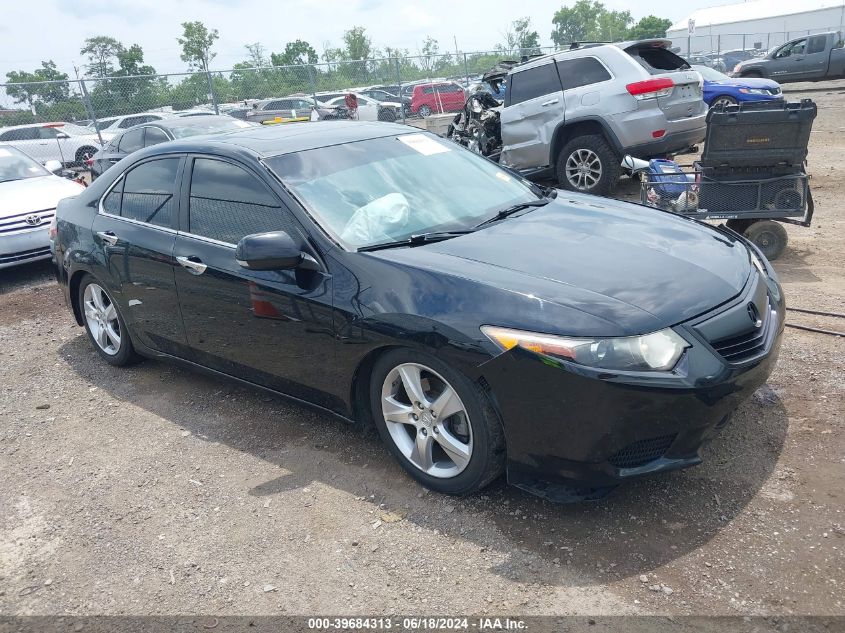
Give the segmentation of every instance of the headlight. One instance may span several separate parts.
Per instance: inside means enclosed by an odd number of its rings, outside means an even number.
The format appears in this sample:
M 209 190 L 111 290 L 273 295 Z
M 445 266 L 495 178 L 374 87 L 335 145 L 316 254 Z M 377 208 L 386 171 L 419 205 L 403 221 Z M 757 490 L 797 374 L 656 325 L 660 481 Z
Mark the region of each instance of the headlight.
M 756 95 L 769 94 L 768 90 L 764 89 L 744 88 L 740 88 L 738 92 L 745 94 L 754 94 Z
M 487 337 L 505 351 L 517 346 L 536 353 L 566 359 L 586 366 L 623 371 L 666 371 L 673 368 L 689 343 L 669 328 L 645 335 L 615 338 L 573 338 L 529 332 L 494 326 L 482 326 L 481 330 Z

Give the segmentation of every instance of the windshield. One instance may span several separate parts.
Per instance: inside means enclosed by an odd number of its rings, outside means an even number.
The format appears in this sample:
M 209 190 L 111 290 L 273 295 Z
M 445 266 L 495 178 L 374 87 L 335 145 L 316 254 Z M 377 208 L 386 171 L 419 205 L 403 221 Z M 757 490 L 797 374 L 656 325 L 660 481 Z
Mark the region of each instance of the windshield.
M 414 133 L 348 143 L 277 156 L 267 160 L 267 165 L 299 198 L 324 229 L 349 248 L 357 248 L 436 231 L 469 229 L 510 206 L 539 199 L 527 184 L 482 157 L 427 133 Z
M 693 69 L 699 72 L 705 80 L 714 81 L 726 81 L 731 79 L 726 75 L 709 67 L 701 65 L 694 65 Z
M 233 118 L 227 120 L 216 120 L 199 124 L 194 123 L 181 127 L 171 127 L 170 130 L 175 138 L 182 138 L 199 135 L 223 133 L 238 130 L 244 128 L 253 127 L 252 123 Z
M 25 155 L 7 148 L 0 147 L 0 182 L 7 182 L 49 175 L 49 172 L 37 162 Z

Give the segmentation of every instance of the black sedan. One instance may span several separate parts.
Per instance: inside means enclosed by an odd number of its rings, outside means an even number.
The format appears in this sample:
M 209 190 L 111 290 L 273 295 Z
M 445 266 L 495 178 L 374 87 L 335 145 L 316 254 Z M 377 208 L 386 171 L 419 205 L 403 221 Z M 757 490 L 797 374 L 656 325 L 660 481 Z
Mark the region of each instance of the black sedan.
M 104 361 L 123 366 L 142 356 L 172 359 L 274 391 L 364 425 L 374 424 L 392 453 L 414 478 L 434 490 L 455 495 L 478 490 L 505 470 L 510 483 L 556 500 L 597 498 L 628 478 L 699 464 L 701 445 L 721 428 L 738 405 L 767 380 L 775 361 L 783 328 L 784 301 L 776 276 L 763 256 L 738 234 L 653 209 L 595 197 L 540 189 L 479 156 L 432 135 L 394 124 L 343 122 L 331 125 L 261 127 L 218 136 L 181 140 L 139 151 L 58 208 L 57 272 L 71 310 Z
M 117 162 L 132 152 L 171 140 L 193 136 L 223 133 L 250 127 L 254 124 L 225 115 L 198 115 L 186 117 L 178 117 L 154 121 L 133 127 L 116 136 L 88 161 L 92 179 L 95 179 Z

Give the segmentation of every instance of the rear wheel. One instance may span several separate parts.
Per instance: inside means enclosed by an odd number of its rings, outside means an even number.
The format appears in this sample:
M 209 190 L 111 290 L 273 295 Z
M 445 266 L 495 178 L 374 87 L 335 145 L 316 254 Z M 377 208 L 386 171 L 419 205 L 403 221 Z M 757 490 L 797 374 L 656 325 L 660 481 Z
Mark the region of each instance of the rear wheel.
M 715 99 L 710 107 L 723 107 L 733 105 L 737 105 L 738 103 L 737 99 L 729 95 L 721 95 Z
M 574 138 L 567 143 L 559 154 L 556 167 L 558 181 L 562 188 L 598 195 L 607 195 L 615 185 L 621 173 L 620 159 L 602 135 L 586 135 Z
M 124 321 L 116 304 L 109 293 L 104 289 L 94 277 L 86 276 L 80 284 L 78 301 L 83 315 L 84 326 L 97 352 L 108 363 L 117 366 L 123 366 L 135 362 L 138 358 L 133 347 Z
M 744 236 L 758 247 L 769 261 L 775 260 L 780 257 L 785 249 L 788 242 L 788 235 L 786 229 L 781 223 L 771 220 L 763 220 L 752 223 L 744 232 Z
M 503 470 L 505 457 L 503 432 L 498 418 L 481 390 L 465 377 L 438 359 L 422 352 L 402 349 L 388 352 L 377 361 L 373 370 L 370 393 L 372 413 L 380 435 L 392 454 L 412 477 L 428 488 L 446 494 L 466 494 L 479 490 L 497 477 Z
M 433 113 L 432 112 L 431 108 L 427 105 L 423 105 L 419 108 L 418 113 L 419 115 L 424 118 L 429 116 Z
M 93 147 L 85 146 L 78 149 L 75 155 L 75 163 L 80 166 L 87 167 L 87 160 L 93 157 L 97 150 Z

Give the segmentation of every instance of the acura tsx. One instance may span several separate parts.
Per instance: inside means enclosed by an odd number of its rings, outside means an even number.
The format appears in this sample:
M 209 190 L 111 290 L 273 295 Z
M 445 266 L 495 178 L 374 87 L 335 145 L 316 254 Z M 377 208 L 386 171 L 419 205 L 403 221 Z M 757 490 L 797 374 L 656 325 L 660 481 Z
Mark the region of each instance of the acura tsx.
M 392 454 L 412 477 L 433 490 L 456 495 L 478 490 L 506 471 L 509 483 L 558 501 L 599 498 L 627 479 L 699 464 L 701 447 L 727 423 L 733 410 L 769 378 L 783 331 L 784 301 L 777 277 L 763 255 L 738 234 L 661 211 L 597 197 L 544 189 L 454 144 L 413 128 L 385 123 L 336 122 L 331 124 L 247 129 L 213 137 L 176 140 L 130 154 L 75 198 L 60 203 L 57 214 L 56 270 L 70 308 L 104 362 L 124 366 L 141 356 L 170 359 L 273 391 L 363 425 L 374 425 Z

